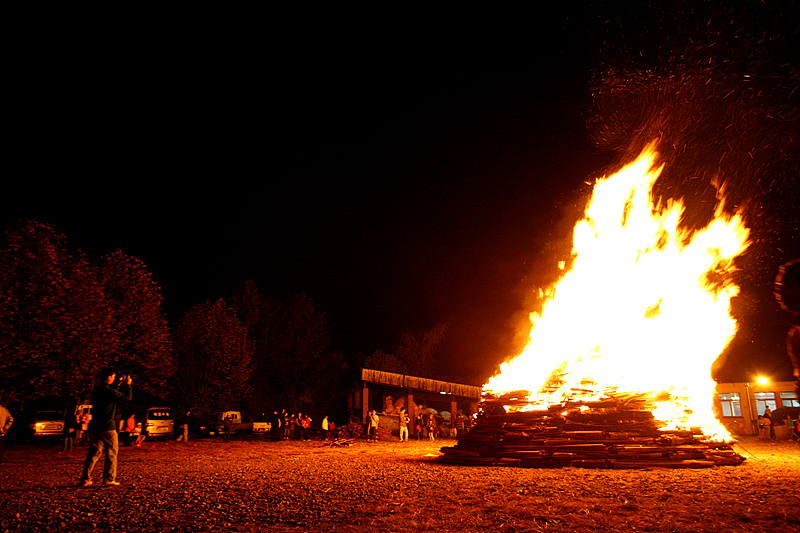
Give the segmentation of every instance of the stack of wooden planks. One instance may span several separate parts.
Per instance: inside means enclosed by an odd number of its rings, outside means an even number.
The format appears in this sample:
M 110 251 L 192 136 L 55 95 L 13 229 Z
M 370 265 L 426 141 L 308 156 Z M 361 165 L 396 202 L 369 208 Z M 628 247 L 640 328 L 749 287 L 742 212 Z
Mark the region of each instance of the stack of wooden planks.
M 664 426 L 655 419 L 648 401 L 643 395 L 611 396 L 600 401 L 572 402 L 552 406 L 545 410 L 514 411 L 528 403 L 526 391 L 520 391 L 498 398 L 484 398 L 476 423 L 466 435 L 459 435 L 456 446 L 441 448 L 440 462 L 464 465 L 501 465 L 525 467 L 647 468 L 654 467 L 681 468 L 696 468 L 741 464 L 745 459 L 734 451 L 729 443 L 709 441 L 698 428 L 684 431 L 660 429 Z
M 356 422 L 352 422 L 342 426 L 337 427 L 333 432 L 334 440 L 339 440 L 360 439 L 364 434 L 364 429 L 362 424 Z

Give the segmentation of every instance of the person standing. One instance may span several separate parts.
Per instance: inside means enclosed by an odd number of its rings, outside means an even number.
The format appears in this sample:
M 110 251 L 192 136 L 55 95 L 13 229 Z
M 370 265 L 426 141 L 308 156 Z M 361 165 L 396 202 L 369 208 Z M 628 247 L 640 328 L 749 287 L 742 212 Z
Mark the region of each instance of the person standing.
M 758 415 L 759 435 L 761 439 L 769 439 L 769 426 L 770 422 L 768 418 L 762 415 Z
M 775 438 L 771 409 L 769 407 L 765 407 L 763 418 L 769 421 L 764 425 L 768 426 L 768 434 L 766 438 L 773 439 Z
M 276 409 L 270 417 L 270 442 L 278 442 L 281 440 L 281 436 L 282 428 L 281 429 L 282 422 L 281 418 Z
M 311 426 L 312 419 L 307 415 L 303 415 L 300 424 L 301 424 L 302 440 L 306 441 L 310 440 L 309 435 L 309 430 Z
M 426 422 L 427 433 L 429 441 L 435 441 L 436 427 L 434 416 L 432 413 L 429 413 L 427 423 Z
M 379 418 L 375 410 L 370 410 L 368 417 L 368 428 L 369 440 L 373 442 L 377 442 L 377 431 L 379 424 Z
M 87 442 L 88 432 L 88 425 L 90 421 L 90 416 L 88 410 L 88 408 L 84 408 L 80 413 L 79 426 L 79 430 L 80 430 L 76 444 L 81 446 Z
M 330 436 L 330 431 L 328 419 L 328 416 L 325 416 L 322 421 L 321 424 L 322 429 L 325 435 L 325 438 L 327 441 Z
M 453 436 L 457 437 L 459 436 L 463 436 L 468 428 L 469 420 L 467 416 L 463 414 L 462 410 L 459 410 L 456 418 L 455 427 L 455 432 Z
M 76 416 L 68 413 L 66 414 L 64 427 L 62 433 L 63 445 L 64 443 L 63 452 L 72 452 L 77 434 L 77 428 L 78 426 Z
M 13 423 L 13 417 L 4 405 L 4 402 L 0 398 L 0 463 L 2 463 L 3 459 L 5 443 L 5 436 Z
M 92 409 L 93 415 L 88 427 L 88 441 L 89 445 L 79 485 L 85 487 L 92 485 L 91 474 L 101 455 L 104 455 L 103 486 L 116 486 L 120 484 L 116 479 L 119 442 L 116 420 L 116 412 L 117 404 L 127 402 L 132 399 L 132 392 L 131 388 L 132 380 L 130 376 L 123 376 L 120 386 L 115 386 L 116 372 L 107 366 L 98 371 L 97 378 L 99 383 L 92 391 Z
M 229 442 L 233 431 L 233 420 L 230 414 L 227 414 L 224 419 L 224 427 L 225 431 L 223 439 L 223 442 Z
M 405 407 L 400 409 L 399 420 L 399 434 L 400 442 L 407 441 L 409 433 L 408 430 L 408 425 L 410 421 L 406 413 Z
M 178 442 L 182 440 L 188 443 L 189 431 L 189 419 L 191 412 L 187 411 L 185 415 L 181 418 L 180 423 L 180 427 L 182 431 L 181 435 L 178 436 L 177 440 Z
M 290 440 L 290 417 L 288 412 L 284 409 L 282 412 L 282 416 L 283 440 Z

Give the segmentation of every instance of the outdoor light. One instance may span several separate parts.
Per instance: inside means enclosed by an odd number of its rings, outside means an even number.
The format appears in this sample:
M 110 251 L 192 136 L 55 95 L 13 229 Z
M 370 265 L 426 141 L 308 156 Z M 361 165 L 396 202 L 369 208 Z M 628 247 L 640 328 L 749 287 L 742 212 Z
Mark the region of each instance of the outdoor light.
M 768 381 L 769 380 L 765 377 L 758 377 L 757 380 L 758 383 L 762 385 L 766 385 Z

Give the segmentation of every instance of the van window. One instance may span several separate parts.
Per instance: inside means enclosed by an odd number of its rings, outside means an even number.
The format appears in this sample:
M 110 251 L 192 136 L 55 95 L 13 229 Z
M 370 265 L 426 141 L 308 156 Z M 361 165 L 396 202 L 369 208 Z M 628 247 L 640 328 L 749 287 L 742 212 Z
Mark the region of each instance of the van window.
M 169 409 L 153 409 L 148 412 L 148 419 L 153 420 L 169 420 L 173 418 Z

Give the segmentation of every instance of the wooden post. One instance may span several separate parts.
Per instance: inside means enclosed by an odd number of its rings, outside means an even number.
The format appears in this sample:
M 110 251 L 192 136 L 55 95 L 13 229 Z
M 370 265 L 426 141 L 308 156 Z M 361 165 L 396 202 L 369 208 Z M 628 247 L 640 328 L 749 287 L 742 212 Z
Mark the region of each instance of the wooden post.
M 362 390 L 362 413 L 360 422 L 363 423 L 365 422 L 367 415 L 369 411 L 369 389 L 365 384 Z
M 413 394 L 409 391 L 407 398 L 407 407 L 408 415 L 410 420 L 409 425 L 409 437 L 413 434 L 416 438 L 416 406 L 414 402 Z
M 740 392 L 744 392 L 740 395 L 740 408 L 742 411 L 748 434 L 753 435 L 759 435 L 759 427 L 752 422 L 757 419 L 757 410 L 754 409 L 755 401 L 754 393 L 750 386 L 750 382 L 746 382 L 744 388 L 740 388 Z M 744 395 L 746 401 L 741 400 L 742 395 Z
M 450 404 L 451 420 L 450 419 L 451 431 L 450 436 L 454 435 L 452 433 L 456 426 L 456 421 L 458 413 L 458 405 L 455 400 L 451 400 Z

